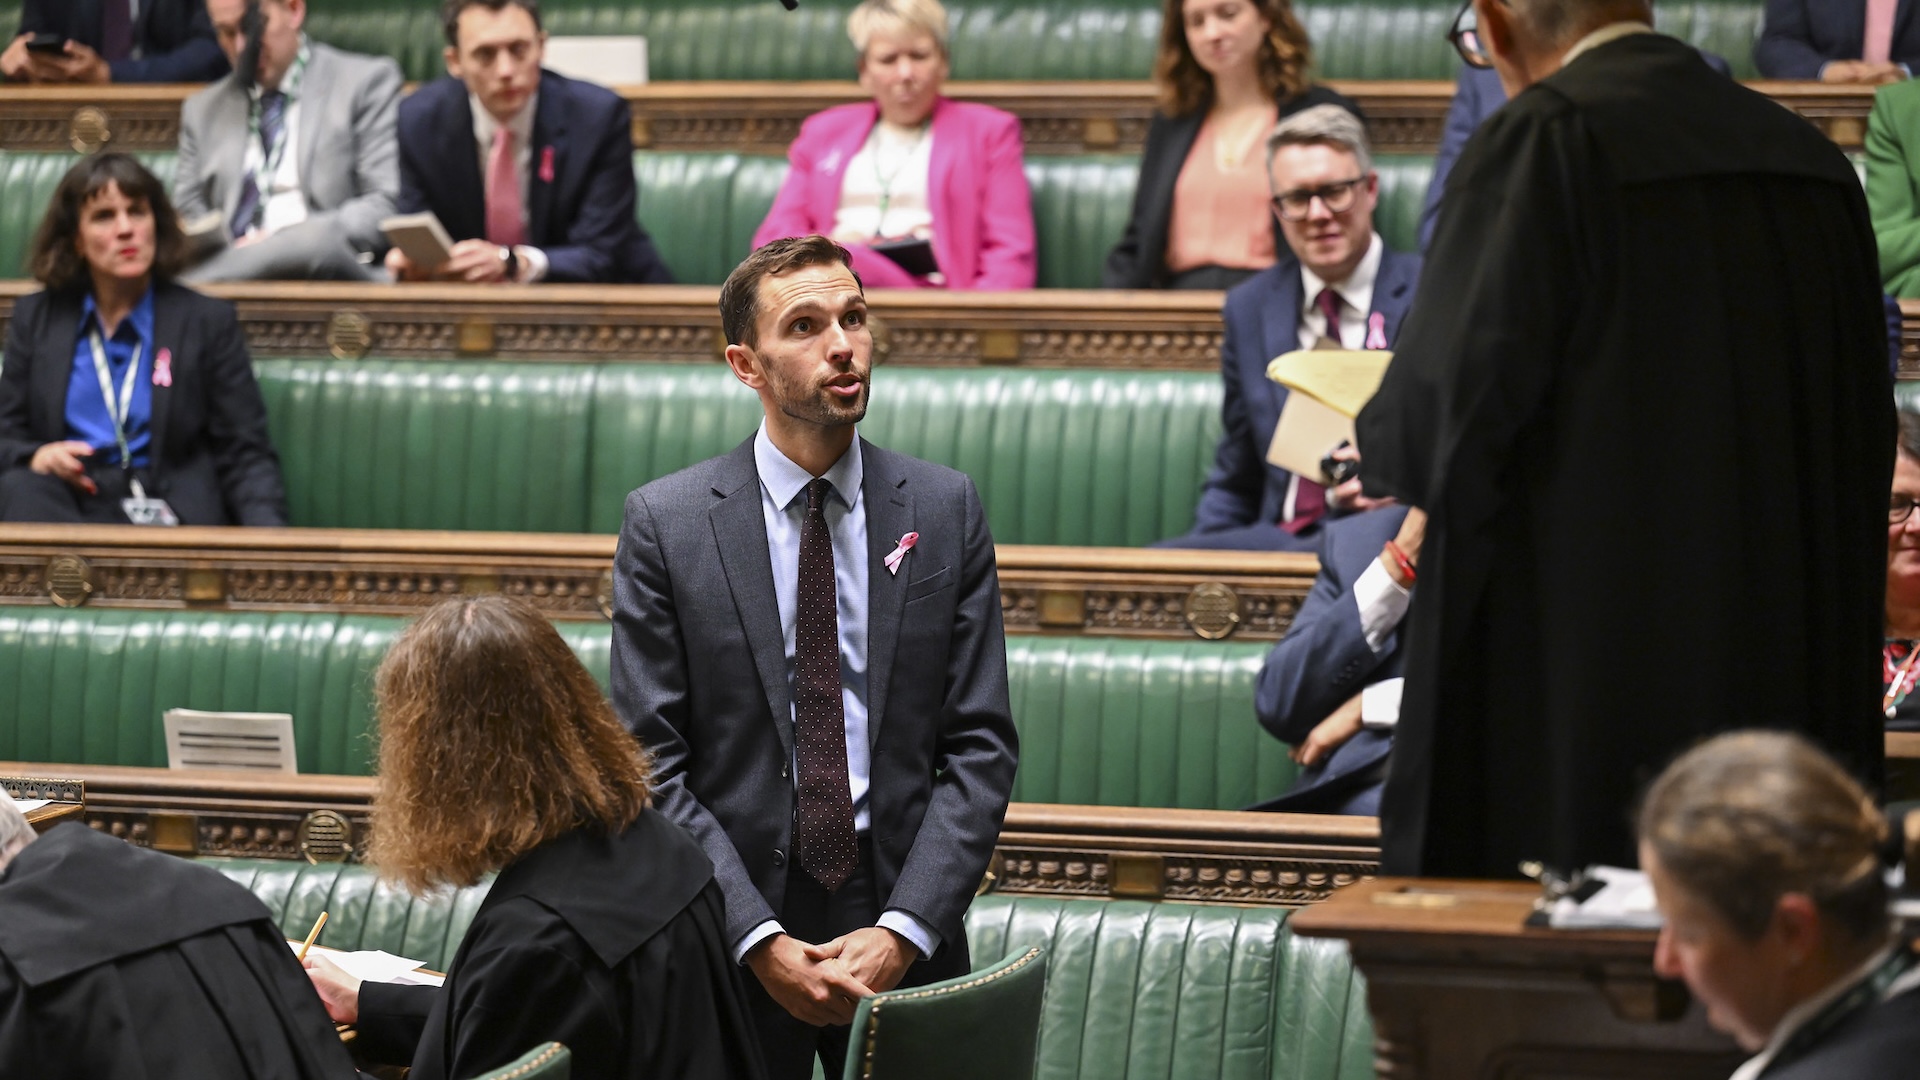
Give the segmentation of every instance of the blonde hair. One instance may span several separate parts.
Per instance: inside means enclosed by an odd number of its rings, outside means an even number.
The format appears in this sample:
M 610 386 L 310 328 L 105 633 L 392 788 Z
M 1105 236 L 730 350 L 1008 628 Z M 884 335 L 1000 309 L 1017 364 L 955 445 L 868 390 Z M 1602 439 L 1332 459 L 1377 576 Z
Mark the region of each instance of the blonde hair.
M 369 857 L 383 876 L 419 893 L 443 884 L 470 885 L 548 841 L 579 827 L 597 827 L 611 834 L 623 831 L 649 803 L 650 766 L 635 738 L 618 722 L 600 689 L 545 616 L 523 600 L 492 595 L 452 599 L 433 606 L 401 634 L 376 672 L 380 785 L 374 802 Z
M 873 37 L 887 29 L 894 28 L 931 37 L 942 56 L 948 55 L 949 29 L 948 13 L 938 0 L 864 0 L 849 13 L 847 24 L 848 37 L 863 58 Z
M 1363 177 L 1374 170 L 1365 125 L 1347 108 L 1332 104 L 1323 104 L 1310 107 L 1280 120 L 1270 132 L 1266 146 L 1266 162 L 1270 175 L 1274 158 L 1280 148 L 1295 145 L 1324 145 L 1352 153 Z
M 1742 938 L 1755 941 L 1767 931 L 1781 896 L 1796 892 L 1812 899 L 1828 926 L 1859 944 L 1884 938 L 1891 929 L 1880 852 L 1888 834 L 1887 822 L 1866 792 L 1844 769 L 1802 737 L 1785 732 L 1751 731 L 1721 735 L 1688 751 L 1667 768 L 1648 789 L 1638 815 L 1637 832 L 1675 882 L 1719 913 Z

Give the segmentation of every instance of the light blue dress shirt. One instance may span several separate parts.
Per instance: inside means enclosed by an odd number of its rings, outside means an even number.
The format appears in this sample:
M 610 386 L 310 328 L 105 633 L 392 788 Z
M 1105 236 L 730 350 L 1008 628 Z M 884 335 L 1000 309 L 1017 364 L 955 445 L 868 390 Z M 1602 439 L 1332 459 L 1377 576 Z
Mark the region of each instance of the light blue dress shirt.
M 121 392 L 129 363 L 138 357 L 140 368 L 133 378 L 133 389 L 124 427 L 134 467 L 146 467 L 150 462 L 154 317 L 154 294 L 151 286 L 109 337 L 103 337 L 103 351 L 109 370 L 109 380 L 116 398 Z M 120 464 L 120 455 L 108 403 L 102 392 L 90 342 L 92 333 L 101 327 L 94 298 L 90 291 L 83 302 L 65 405 L 66 438 L 86 442 L 95 449 L 95 460 L 108 464 Z
M 824 510 L 833 548 L 846 753 L 856 832 L 865 835 L 870 829 L 869 791 L 871 755 L 868 725 L 868 534 L 862 487 L 864 472 L 859 438 L 824 475 L 833 488 Z M 791 686 L 796 660 L 799 557 L 802 530 L 807 512 L 805 486 L 815 478 L 774 447 L 763 421 L 753 443 L 772 572 L 781 622 L 787 677 Z M 940 935 L 915 916 L 889 908 L 876 923 L 903 936 L 928 957 L 940 945 Z M 766 937 L 785 931 L 776 920 L 768 920 L 749 931 L 735 948 L 737 961 Z M 797 717 L 790 711 L 787 721 L 791 728 Z M 797 761 L 790 774 L 798 779 Z

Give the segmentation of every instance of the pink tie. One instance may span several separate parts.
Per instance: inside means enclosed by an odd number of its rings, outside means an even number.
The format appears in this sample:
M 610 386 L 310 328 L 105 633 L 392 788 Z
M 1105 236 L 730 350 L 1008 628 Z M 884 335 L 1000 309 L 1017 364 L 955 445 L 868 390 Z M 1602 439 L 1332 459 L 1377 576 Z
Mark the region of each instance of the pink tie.
M 1893 26 L 1898 0 L 1866 0 L 1865 31 L 1863 43 L 1863 60 L 1869 63 L 1883 64 L 1889 62 Z
M 496 245 L 513 246 L 524 242 L 522 219 L 522 201 L 512 145 L 512 134 L 504 125 L 496 129 L 490 154 L 486 199 L 486 229 L 488 241 Z

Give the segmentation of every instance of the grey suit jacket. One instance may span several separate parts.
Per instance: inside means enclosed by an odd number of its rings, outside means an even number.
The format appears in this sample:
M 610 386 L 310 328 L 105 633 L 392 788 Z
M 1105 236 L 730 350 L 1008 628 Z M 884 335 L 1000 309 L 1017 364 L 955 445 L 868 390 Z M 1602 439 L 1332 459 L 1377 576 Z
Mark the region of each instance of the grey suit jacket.
M 782 910 L 793 824 L 791 693 L 751 438 L 733 452 L 648 484 L 629 496 L 615 565 L 612 688 L 615 707 L 654 757 L 657 804 L 701 841 L 725 894 L 730 942 Z M 1010 710 L 994 547 L 976 489 L 964 474 L 862 443 L 869 542 L 869 734 L 873 750 L 868 803 L 879 904 L 914 915 L 941 933 L 946 947 L 965 948 L 961 919 L 988 865 L 1011 792 L 1018 747 Z M 885 569 L 883 559 L 908 531 L 920 536 L 896 576 Z
M 300 88 L 296 159 L 310 222 L 324 221 L 329 229 L 340 232 L 355 251 L 383 251 L 388 246 L 378 222 L 393 214 L 399 188 L 396 116 L 402 85 L 401 71 L 391 58 L 360 55 L 312 41 L 310 58 Z M 214 210 L 230 221 L 244 185 L 250 102 L 246 92 L 232 73 L 189 97 L 183 105 L 174 188 L 175 204 L 184 223 Z

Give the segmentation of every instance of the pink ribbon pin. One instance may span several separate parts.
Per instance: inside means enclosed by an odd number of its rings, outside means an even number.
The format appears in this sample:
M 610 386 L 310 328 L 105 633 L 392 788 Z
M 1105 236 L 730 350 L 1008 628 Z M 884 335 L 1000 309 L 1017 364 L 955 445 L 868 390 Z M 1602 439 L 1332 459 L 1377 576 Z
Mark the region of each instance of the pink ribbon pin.
M 155 364 L 152 379 L 152 385 L 162 387 L 171 387 L 173 380 L 171 366 L 172 359 L 170 349 L 164 347 L 159 349 L 155 357 Z
M 1365 341 L 1365 350 L 1383 350 L 1388 347 L 1384 327 L 1384 314 L 1376 312 L 1370 315 L 1368 322 L 1368 331 Z
M 906 555 L 917 543 L 918 532 L 909 532 L 901 537 L 896 547 L 883 561 L 890 573 L 897 575 L 899 567 Z
M 542 182 L 549 183 L 554 182 L 554 149 L 550 145 L 543 148 L 539 171 L 539 178 Z

